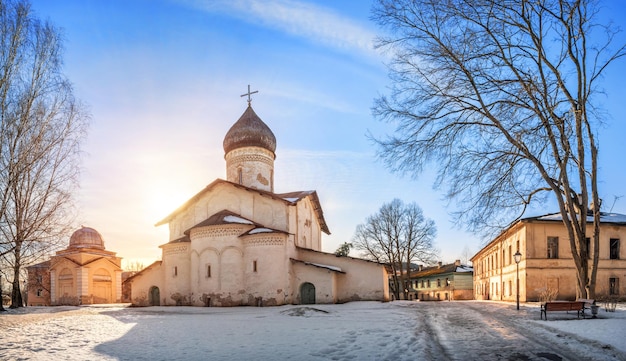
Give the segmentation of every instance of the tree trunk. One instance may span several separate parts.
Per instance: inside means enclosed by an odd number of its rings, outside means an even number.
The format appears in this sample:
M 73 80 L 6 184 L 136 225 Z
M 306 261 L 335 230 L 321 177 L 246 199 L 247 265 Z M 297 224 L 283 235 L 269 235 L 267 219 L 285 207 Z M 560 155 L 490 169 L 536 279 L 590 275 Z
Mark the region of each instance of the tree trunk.
M 24 306 L 22 295 L 20 288 L 20 276 L 19 278 L 20 268 L 17 264 L 14 268 L 14 277 L 12 285 L 11 304 L 10 308 L 18 308 Z
M 16 242 L 16 245 L 14 253 L 15 257 L 14 258 L 13 273 L 13 277 L 11 297 L 11 303 L 10 308 L 16 308 L 23 307 L 23 300 L 20 288 L 20 280 L 21 258 L 21 248 L 22 242 Z

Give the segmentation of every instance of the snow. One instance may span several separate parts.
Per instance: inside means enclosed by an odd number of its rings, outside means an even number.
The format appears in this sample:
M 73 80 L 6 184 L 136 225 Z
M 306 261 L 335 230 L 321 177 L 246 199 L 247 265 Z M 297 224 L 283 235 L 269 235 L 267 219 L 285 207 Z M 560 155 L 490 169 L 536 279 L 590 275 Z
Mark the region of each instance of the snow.
M 267 228 L 259 227 L 261 228 L 256 228 L 248 232 L 250 234 L 267 233 L 275 232 L 274 230 Z
M 611 213 L 601 212 L 600 219 L 601 223 L 607 223 L 626 224 L 626 215 L 617 213 Z M 547 215 L 536 217 L 537 220 L 556 221 L 562 221 L 562 217 L 560 213 L 554 213 Z M 593 220 L 593 216 L 587 216 L 587 221 L 591 223 Z
M 461 266 L 457 266 L 455 272 L 459 273 L 468 272 L 473 272 L 473 267 L 471 266 L 467 266 L 463 265 Z
M 157 307 L 131 308 L 121 304 L 74 307 L 29 307 L 0 313 L 0 359 L 63 360 L 291 360 L 496 360 L 562 359 L 567 360 L 626 360 L 626 307 L 620 304 L 615 312 L 600 311 L 598 319 L 577 319 L 575 314 L 558 313 L 548 314 L 549 321 L 539 320 L 539 304 L 522 304 L 521 310 L 516 311 L 515 304 L 485 301 L 431 302 L 399 301 L 390 303 L 368 302 L 355 302 L 333 305 L 291 305 L 272 307 L 201 308 L 197 307 Z
M 225 222 L 233 223 L 248 224 L 252 224 L 254 223 L 246 219 L 240 217 L 229 215 L 230 216 L 225 216 L 224 219 Z
M 296 202 L 300 199 L 296 197 L 289 197 L 287 198 L 282 198 L 285 200 L 292 203 Z
M 341 268 L 340 267 L 328 265 L 316 263 L 310 262 L 305 262 L 305 264 L 309 264 L 317 267 L 324 268 L 335 271 L 339 272 L 343 272 Z

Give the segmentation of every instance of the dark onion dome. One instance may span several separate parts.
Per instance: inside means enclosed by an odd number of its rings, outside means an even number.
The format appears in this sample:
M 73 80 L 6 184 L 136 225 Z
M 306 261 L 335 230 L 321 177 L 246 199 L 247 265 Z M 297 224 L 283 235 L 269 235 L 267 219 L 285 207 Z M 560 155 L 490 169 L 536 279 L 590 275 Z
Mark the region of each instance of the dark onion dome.
M 101 236 L 95 229 L 88 227 L 83 227 L 78 230 L 74 232 L 70 238 L 69 248 L 90 248 L 105 249 L 103 240 Z
M 258 116 L 249 105 L 246 110 L 236 123 L 230 129 L 227 133 L 223 142 L 223 147 L 226 154 L 233 150 L 238 148 L 255 146 L 266 149 L 274 153 L 276 148 L 276 138 L 271 130 Z

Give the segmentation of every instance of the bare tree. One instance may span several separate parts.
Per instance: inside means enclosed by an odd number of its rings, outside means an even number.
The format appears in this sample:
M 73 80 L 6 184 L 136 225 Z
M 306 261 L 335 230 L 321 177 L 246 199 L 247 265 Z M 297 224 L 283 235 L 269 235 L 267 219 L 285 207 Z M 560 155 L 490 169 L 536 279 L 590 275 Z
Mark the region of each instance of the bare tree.
M 125 262 L 126 264 L 124 268 L 124 271 L 131 272 L 137 272 L 142 271 L 145 267 L 143 263 L 139 261 L 135 260 L 136 261 L 129 261 Z
M 469 264 L 472 253 L 469 247 L 470 246 L 465 245 L 463 248 L 459 257 L 459 258 L 464 266 Z
M 390 97 L 382 96 L 375 102 L 374 113 L 378 118 L 397 123 L 396 135 L 379 141 L 381 156 L 394 171 L 407 172 L 415 176 L 430 162 L 438 166 L 436 186 L 446 188 L 448 198 L 458 200 L 457 220 L 471 231 L 484 231 L 485 236 L 522 217 L 528 206 L 555 197 L 568 234 L 577 272 L 577 295 L 590 297 L 594 294 L 598 255 L 600 211 L 597 182 L 598 143 L 595 132 L 601 120 L 592 102 L 597 83 L 607 66 L 625 54 L 624 44 L 611 50 L 611 44 L 617 32 L 610 24 L 599 24 L 596 19 L 598 9 L 594 0 L 393 0 L 379 0 L 374 10 L 374 19 L 387 31 L 388 36 L 380 39 L 378 45 L 392 54 L 390 69 L 393 85 Z M 593 241 L 589 251 L 586 240 L 588 222 L 592 227 Z M 589 268 L 588 254 L 594 255 Z
M 398 300 L 402 292 L 407 299 L 406 291 L 412 262 L 433 263 L 437 256 L 437 251 L 432 244 L 436 234 L 436 228 L 433 221 L 424 217 L 422 210 L 417 204 L 413 203 L 406 205 L 399 199 L 395 199 L 391 202 L 383 205 L 377 213 L 367 218 L 366 222 L 357 226 L 353 241 L 355 249 L 364 251 L 363 257 L 381 263 L 388 264 L 391 269 L 391 291 Z
M 3 264 L 12 270 L 12 307 L 21 307 L 23 303 L 20 287 L 20 272 L 23 267 L 33 263 L 58 247 L 60 240 L 68 233 L 72 212 L 72 191 L 77 184 L 79 172 L 79 145 L 85 134 L 88 118 L 78 101 L 74 98 L 71 85 L 61 72 L 61 42 L 59 31 L 51 25 L 40 21 L 32 15 L 29 4 L 25 1 L 0 1 L 0 203 L 0 254 Z

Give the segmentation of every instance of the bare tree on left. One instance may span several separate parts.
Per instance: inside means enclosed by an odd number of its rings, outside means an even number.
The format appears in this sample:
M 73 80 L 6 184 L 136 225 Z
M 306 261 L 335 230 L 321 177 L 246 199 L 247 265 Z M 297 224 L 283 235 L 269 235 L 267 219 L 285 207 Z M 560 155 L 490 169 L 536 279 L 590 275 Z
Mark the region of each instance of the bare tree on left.
M 62 72 L 62 41 L 60 31 L 52 25 L 35 17 L 27 1 L 19 0 L 0 1 L 0 264 L 7 281 L 11 283 L 11 308 L 24 306 L 20 285 L 20 274 L 23 268 L 36 262 L 59 247 L 60 242 L 68 233 L 72 220 L 73 207 L 72 195 L 77 186 L 79 175 L 80 145 L 86 134 L 89 116 L 80 103 L 74 96 L 72 86 Z

